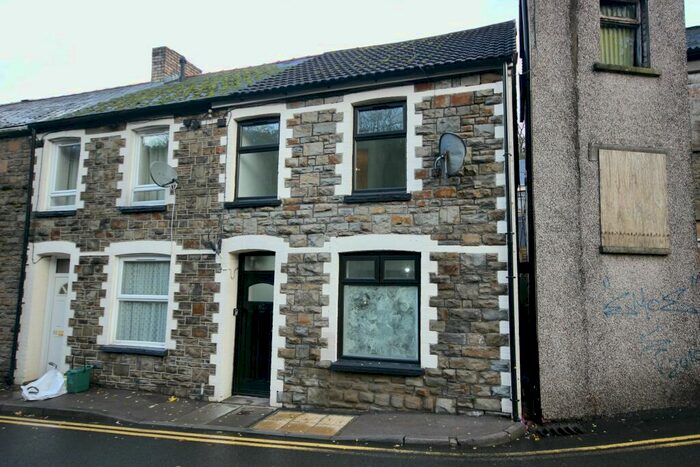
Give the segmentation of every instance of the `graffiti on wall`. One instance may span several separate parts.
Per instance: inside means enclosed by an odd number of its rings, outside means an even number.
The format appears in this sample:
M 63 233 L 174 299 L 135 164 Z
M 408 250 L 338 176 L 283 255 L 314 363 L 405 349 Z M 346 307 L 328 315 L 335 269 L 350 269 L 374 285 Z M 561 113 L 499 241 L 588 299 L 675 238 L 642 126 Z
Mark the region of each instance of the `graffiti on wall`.
M 688 284 L 663 293 L 650 293 L 643 288 L 612 293 L 612 298 L 605 300 L 602 311 L 605 318 L 620 317 L 628 319 L 643 319 L 654 322 L 653 330 L 640 333 L 638 342 L 641 352 L 650 357 L 655 368 L 664 377 L 672 379 L 700 364 L 700 347 L 680 348 L 665 332 L 665 327 L 661 319 L 666 315 L 700 316 L 700 311 L 694 299 L 700 290 L 700 273 L 695 273 L 689 279 Z M 611 283 L 609 277 L 604 277 L 603 282 L 604 288 L 611 291 Z M 696 332 L 700 330 L 700 321 Z

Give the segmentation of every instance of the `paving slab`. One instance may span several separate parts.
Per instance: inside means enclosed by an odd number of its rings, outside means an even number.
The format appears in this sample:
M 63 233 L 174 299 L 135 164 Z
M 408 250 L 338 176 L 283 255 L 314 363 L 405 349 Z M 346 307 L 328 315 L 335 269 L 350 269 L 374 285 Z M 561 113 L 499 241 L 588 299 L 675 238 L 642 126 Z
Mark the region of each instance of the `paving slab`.
M 253 428 L 257 430 L 268 432 L 278 432 L 282 434 L 299 434 L 323 437 L 331 437 L 335 435 L 354 419 L 354 416 L 340 415 L 336 415 L 321 413 L 290 411 L 280 411 L 255 424 Z
M 247 428 L 265 417 L 276 410 L 270 407 L 243 406 L 238 409 L 212 421 L 206 424 L 212 426 L 231 427 L 240 427 Z
M 215 420 L 241 408 L 242 407 L 230 404 L 210 403 L 206 405 L 190 412 L 174 420 L 173 423 L 187 425 L 197 425 L 208 424 Z
M 427 444 L 433 442 L 440 444 L 449 444 L 451 439 L 474 440 L 496 434 L 505 437 L 510 435 L 505 430 L 514 425 L 510 419 L 492 416 L 471 417 L 465 416 L 407 413 L 377 413 L 359 415 L 343 429 L 341 434 L 335 437 L 339 440 L 358 440 L 386 438 L 391 439 L 405 438 L 410 444 Z

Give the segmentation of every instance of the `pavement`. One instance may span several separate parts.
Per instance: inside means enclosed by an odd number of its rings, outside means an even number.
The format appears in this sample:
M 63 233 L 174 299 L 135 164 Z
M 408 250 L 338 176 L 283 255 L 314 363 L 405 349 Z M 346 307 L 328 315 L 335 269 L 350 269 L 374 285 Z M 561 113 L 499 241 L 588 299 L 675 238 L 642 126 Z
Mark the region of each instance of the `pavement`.
M 166 429 L 177 429 L 234 433 L 287 438 L 347 442 L 387 443 L 396 446 L 446 446 L 459 447 L 494 446 L 516 440 L 525 434 L 526 427 L 507 418 L 487 415 L 476 416 L 397 412 L 351 413 L 346 411 L 339 413 L 324 410 L 315 412 L 289 410 L 265 406 L 265 400 L 241 397 L 235 397 L 222 402 L 211 402 L 178 398 L 152 393 L 94 387 L 85 392 L 65 395 L 44 401 L 24 401 L 18 390 L 0 389 L 0 414 L 45 417 L 58 417 L 84 421 L 112 422 Z

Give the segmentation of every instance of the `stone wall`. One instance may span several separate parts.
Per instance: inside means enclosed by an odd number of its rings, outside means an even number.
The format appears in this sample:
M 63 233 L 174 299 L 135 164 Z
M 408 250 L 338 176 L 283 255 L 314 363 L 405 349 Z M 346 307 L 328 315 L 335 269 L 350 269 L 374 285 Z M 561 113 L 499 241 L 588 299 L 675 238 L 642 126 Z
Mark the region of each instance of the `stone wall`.
M 21 260 L 19 253 L 22 249 L 23 229 L 26 206 L 26 193 L 30 160 L 30 141 L 28 137 L 0 138 L 0 204 L 2 211 L 0 218 L 0 270 L 0 276 L 3 284 L 0 288 L 0 384 L 4 384 L 4 380 L 9 368 L 18 293 L 19 276 Z
M 281 120 L 282 132 L 292 135 L 283 143 L 291 155 L 283 161 L 290 174 L 284 181 L 289 193 L 277 207 L 223 209 L 224 169 L 221 158 L 228 150 L 230 164 L 235 159 L 233 147 L 226 147 L 227 129 L 217 126 L 216 117 L 205 121 L 200 114 L 175 119 L 175 156 L 178 174 L 173 235 L 177 265 L 173 339 L 176 347 L 165 357 L 127 355 L 101 352 L 97 341 L 103 330 L 99 322 L 105 313 L 106 249 L 115 242 L 139 240 L 169 241 L 173 204 L 164 212 L 125 214 L 116 207 L 126 142 L 124 131 L 88 135 L 85 207 L 70 217 L 33 219 L 32 242 L 63 240 L 76 243 L 84 255 L 77 267 L 76 297 L 69 344 L 77 362 L 95 364 L 95 380 L 106 386 L 150 390 L 193 397 L 213 394 L 212 378 L 224 370 L 210 363 L 217 350 L 213 337 L 219 332 L 216 316 L 231 310 L 221 310 L 214 298 L 223 285 L 214 279 L 222 270 L 216 254 L 206 252 L 217 239 L 247 235 L 280 237 L 289 250 L 280 270 L 289 278 L 280 289 L 286 300 L 279 309 L 285 325 L 272 331 L 283 340 L 277 355 L 284 367 L 271 377 L 283 381 L 283 392 L 275 397 L 286 407 L 330 407 L 354 409 L 434 410 L 452 412 L 488 411 L 501 412 L 510 396 L 510 362 L 502 356 L 509 343 L 502 325 L 509 317 L 502 299 L 508 293 L 503 273 L 508 268 L 504 257 L 496 252 L 505 251 L 503 164 L 503 123 L 500 75 L 487 73 L 414 86 L 421 98 L 406 110 L 421 118 L 420 126 L 406 130 L 422 136 L 422 146 L 414 149 L 420 162 L 414 176 L 423 184 L 407 201 L 350 204 L 336 191 L 342 179 L 340 165 L 353 155 L 338 152 L 338 144 L 353 136 L 340 131 L 340 125 L 353 116 L 341 110 L 344 96 L 287 103 L 291 117 Z M 337 238 L 369 234 L 396 235 L 395 245 L 401 245 L 403 235 L 419 236 L 445 250 L 426 254 L 435 267 L 429 279 L 438 293 L 420 306 L 436 310 L 436 318 L 428 324 L 437 337 L 429 352 L 437 358 L 437 365 L 418 378 L 337 373 L 328 369 L 331 362 L 320 357 L 329 344 L 324 334 L 330 323 L 323 309 L 338 299 L 323 292 L 330 281 L 327 269 L 332 259 L 328 243 Z M 445 180 L 436 178 L 432 172 L 438 136 L 445 131 L 458 132 L 471 147 L 462 174 Z M 188 130 L 181 122 L 189 118 L 202 119 L 201 129 Z

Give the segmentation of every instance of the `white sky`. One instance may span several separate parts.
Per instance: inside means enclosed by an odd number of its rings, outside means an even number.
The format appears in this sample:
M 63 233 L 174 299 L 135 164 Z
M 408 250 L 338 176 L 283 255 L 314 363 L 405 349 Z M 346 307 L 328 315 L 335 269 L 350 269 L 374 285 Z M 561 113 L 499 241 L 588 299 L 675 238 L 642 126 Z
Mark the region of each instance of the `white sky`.
M 258 64 L 345 48 L 393 42 L 455 31 L 513 19 L 517 16 L 517 0 L 264 0 L 260 1 L 170 0 L 0 0 L 0 18 L 4 19 L 0 33 L 0 103 L 54 96 L 141 82 L 150 80 L 151 48 L 163 45 L 175 49 L 206 72 Z M 686 0 L 686 25 L 700 25 L 700 0 Z

